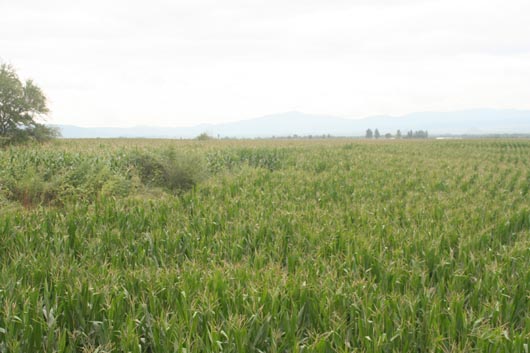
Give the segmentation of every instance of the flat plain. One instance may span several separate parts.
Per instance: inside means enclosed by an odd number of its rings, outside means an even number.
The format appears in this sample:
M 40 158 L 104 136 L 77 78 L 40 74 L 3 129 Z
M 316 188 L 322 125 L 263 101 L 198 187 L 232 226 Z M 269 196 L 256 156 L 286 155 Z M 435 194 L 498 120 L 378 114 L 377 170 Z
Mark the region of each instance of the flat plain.
M 99 140 L 60 140 L 41 146 L 8 147 L 0 150 L 0 352 L 445 352 L 529 352 L 530 334 L 530 140 L 516 140 L 304 140 L 204 141 L 103 139 Z

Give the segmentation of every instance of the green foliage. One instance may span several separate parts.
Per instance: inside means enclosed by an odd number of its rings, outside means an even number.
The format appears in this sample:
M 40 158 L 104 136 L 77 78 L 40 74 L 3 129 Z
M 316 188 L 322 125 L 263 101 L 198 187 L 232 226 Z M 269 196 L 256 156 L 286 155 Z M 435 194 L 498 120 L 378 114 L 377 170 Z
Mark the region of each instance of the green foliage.
M 25 130 L 29 138 L 34 140 L 38 142 L 44 142 L 61 136 L 59 129 L 55 127 L 43 125 L 43 124 L 34 123 L 33 125 Z
M 14 200 L 18 200 L 23 205 L 27 207 L 42 203 L 49 203 L 55 199 L 57 195 L 57 191 L 52 183 L 43 179 L 40 175 L 36 173 L 34 169 L 28 169 L 24 175 L 20 179 L 16 180 L 10 179 L 6 180 L 6 184 L 9 191 L 8 197 Z
M 59 134 L 57 130 L 38 123 L 37 120 L 49 112 L 45 95 L 39 87 L 34 84 L 32 80 L 21 81 L 12 66 L 5 64 L 0 64 L 0 146 L 12 143 L 16 143 L 25 142 L 29 140 L 44 141 L 58 136 Z
M 204 132 L 200 134 L 195 138 L 195 139 L 199 141 L 205 141 L 213 139 L 213 137 L 212 137 L 205 132 Z
M 198 182 L 206 178 L 206 164 L 201 156 L 193 153 L 182 153 L 170 148 L 152 151 L 133 150 L 104 155 L 63 151 L 53 149 L 40 152 L 33 147 L 7 149 L 3 151 L 3 157 L 0 161 L 0 192 L 6 199 L 18 202 L 25 207 L 34 207 L 42 204 L 59 206 L 74 200 L 92 202 L 100 196 L 124 197 L 142 189 L 149 193 L 152 188 L 161 188 L 171 192 L 189 190 Z
M 207 153 L 208 169 L 215 173 L 224 170 L 231 170 L 243 166 L 248 166 L 256 168 L 264 168 L 273 171 L 281 168 L 288 155 L 288 151 L 285 149 L 271 148 L 237 148 L 233 149 L 218 150 Z
M 191 188 L 198 182 L 205 178 L 206 174 L 206 166 L 200 156 L 192 154 L 180 152 L 173 148 L 169 148 L 161 151 L 157 154 L 145 152 L 141 152 L 136 156 L 133 157 L 133 162 L 137 169 L 143 182 L 149 185 L 161 187 L 171 190 L 187 190 Z
M 405 137 L 405 138 L 412 139 L 419 139 L 428 138 L 428 131 L 426 130 L 419 130 L 415 131 L 412 130 L 408 131 L 406 136 Z
M 329 140 L 316 142 L 300 141 L 176 141 L 112 140 L 102 142 L 58 140 L 38 148 L 29 145 L 0 149 L 0 352 L 462 352 L 527 352 L 530 336 L 530 211 L 528 200 L 530 140 L 376 141 Z M 210 171 L 210 177 L 194 179 L 196 186 L 184 192 L 173 192 L 168 169 L 201 164 Z M 163 190 L 157 197 L 143 198 L 152 187 Z M 27 198 L 34 206 L 25 209 L 15 207 Z

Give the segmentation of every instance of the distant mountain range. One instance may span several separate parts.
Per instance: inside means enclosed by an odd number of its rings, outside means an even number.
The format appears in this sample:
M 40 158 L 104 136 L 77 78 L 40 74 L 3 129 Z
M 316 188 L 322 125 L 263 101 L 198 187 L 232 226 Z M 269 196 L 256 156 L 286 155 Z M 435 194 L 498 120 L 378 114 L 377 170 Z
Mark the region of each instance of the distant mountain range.
M 156 138 L 193 138 L 205 132 L 214 137 L 234 137 L 241 138 L 274 137 L 320 135 L 347 136 L 363 136 L 368 128 L 373 130 L 377 128 L 383 134 L 389 132 L 393 134 L 399 129 L 404 133 L 409 130 L 427 130 L 431 136 L 452 135 L 474 135 L 530 133 L 530 110 L 475 109 L 449 112 L 426 112 L 416 113 L 400 116 L 375 116 L 359 119 L 349 119 L 332 116 L 307 114 L 295 111 L 270 115 L 248 120 L 219 124 L 203 124 L 191 127 L 178 127 L 172 128 L 148 126 L 141 126 L 126 128 L 95 127 L 87 128 L 68 125 L 56 125 L 61 131 L 63 138 L 90 138 L 133 137 Z

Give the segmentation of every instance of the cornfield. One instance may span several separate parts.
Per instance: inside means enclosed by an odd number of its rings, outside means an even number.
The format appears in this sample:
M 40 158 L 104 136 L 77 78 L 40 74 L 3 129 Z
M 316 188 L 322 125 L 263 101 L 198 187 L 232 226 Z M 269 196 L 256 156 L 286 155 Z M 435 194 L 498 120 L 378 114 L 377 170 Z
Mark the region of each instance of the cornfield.
M 530 335 L 530 140 L 372 141 L 340 140 L 268 141 L 60 140 L 41 146 L 10 147 L 0 150 L 0 352 L 493 352 L 529 352 Z

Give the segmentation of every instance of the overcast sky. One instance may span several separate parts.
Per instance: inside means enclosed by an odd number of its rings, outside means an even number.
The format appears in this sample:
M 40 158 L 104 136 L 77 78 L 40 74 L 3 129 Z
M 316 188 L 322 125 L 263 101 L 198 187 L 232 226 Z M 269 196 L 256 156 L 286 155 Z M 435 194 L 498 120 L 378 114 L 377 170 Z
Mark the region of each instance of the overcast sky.
M 0 0 L 0 59 L 14 65 L 23 78 L 33 78 L 49 97 L 52 112 L 49 122 L 85 126 L 121 126 L 144 125 L 181 126 L 239 120 L 289 110 L 353 117 L 381 114 L 397 115 L 417 111 L 441 111 L 483 107 L 530 109 L 530 0 L 524 0 L 249 0 L 137 1 L 117 0 Z

